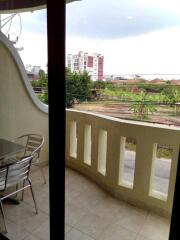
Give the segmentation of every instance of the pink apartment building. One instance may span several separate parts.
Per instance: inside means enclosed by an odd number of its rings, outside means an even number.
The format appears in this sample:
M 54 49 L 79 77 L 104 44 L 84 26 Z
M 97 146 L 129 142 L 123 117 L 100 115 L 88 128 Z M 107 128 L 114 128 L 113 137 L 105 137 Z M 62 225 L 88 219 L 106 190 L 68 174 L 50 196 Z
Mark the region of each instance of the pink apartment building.
M 82 73 L 85 71 L 87 71 L 91 77 L 92 80 L 95 81 L 102 81 L 103 79 L 103 73 L 104 57 L 103 55 L 95 53 L 90 54 L 82 51 L 80 51 L 79 54 L 75 55 L 69 54 L 67 56 L 67 67 L 73 72 L 78 72 Z

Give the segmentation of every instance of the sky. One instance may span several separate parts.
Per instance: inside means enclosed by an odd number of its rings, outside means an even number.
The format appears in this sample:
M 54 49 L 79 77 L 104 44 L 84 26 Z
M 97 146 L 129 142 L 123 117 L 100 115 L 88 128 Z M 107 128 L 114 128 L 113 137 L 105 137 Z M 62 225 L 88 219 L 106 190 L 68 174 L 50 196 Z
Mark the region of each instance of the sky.
M 20 13 L 20 18 L 17 14 L 12 20 L 12 24 L 10 21 L 2 28 L 3 33 L 7 33 L 9 30 L 10 40 L 14 40 L 18 35 L 19 39 L 18 42 L 14 46 L 18 48 L 24 47 L 23 48 L 23 50 L 19 52 L 21 58 L 25 66 L 26 65 L 39 66 L 46 71 L 47 69 L 47 16 L 46 9 L 42 9 L 44 10 L 39 10 L 32 12 Z M 1 22 L 2 27 L 3 25 L 7 20 L 3 20 L 4 19 L 10 15 L 4 14 L 3 14 L 1 18 L 2 18 L 2 23 Z M 22 24 L 22 29 L 21 27 Z
M 180 63 L 179 59 L 180 53 L 180 0 L 132 0 L 83 0 L 66 5 L 66 53 L 70 53 L 74 54 L 79 52 L 80 50 L 88 52 L 96 52 L 104 55 L 104 74 L 176 74 L 180 74 Z
M 115 74 L 113 75 L 126 74 L 180 74 L 180 63 L 179 59 L 180 53 L 180 0 L 110 0 L 80 0 L 66 5 L 66 54 L 70 53 L 76 54 L 80 51 L 85 51 L 91 53 L 99 53 L 104 55 L 104 74 Z M 11 38 L 20 34 L 19 41 L 15 46 L 25 48 L 19 52 L 24 64 L 39 65 L 46 70 L 47 62 L 47 18 L 46 9 L 34 11 L 35 12 L 20 13 L 22 26 L 21 35 L 20 32 L 20 19 L 18 15 L 14 17 L 12 23 L 4 27 L 3 31 L 7 32 L 10 26 L 9 34 Z

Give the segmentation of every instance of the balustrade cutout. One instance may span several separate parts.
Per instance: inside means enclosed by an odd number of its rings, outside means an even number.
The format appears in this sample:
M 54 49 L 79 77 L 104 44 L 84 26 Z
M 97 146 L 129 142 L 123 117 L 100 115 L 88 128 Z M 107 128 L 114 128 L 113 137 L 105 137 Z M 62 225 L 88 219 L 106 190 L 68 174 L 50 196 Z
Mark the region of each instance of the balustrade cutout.
M 91 165 L 91 125 L 87 124 L 86 123 L 84 130 L 84 163 L 89 164 L 87 165 Z
M 155 143 L 153 147 L 153 152 L 152 163 L 151 174 L 150 189 L 149 194 L 154 197 L 165 201 L 167 200 L 169 184 L 170 171 L 171 167 L 172 160 L 173 148 L 167 145 L 164 145 Z
M 133 188 L 134 180 L 135 165 L 136 153 L 136 140 L 135 138 L 125 137 L 121 137 L 120 148 L 120 156 L 119 175 L 119 185 L 121 185 L 129 188 Z
M 99 172 L 103 175 L 105 176 L 106 174 L 106 163 L 107 147 L 107 131 L 103 130 L 101 130 L 99 131 L 98 148 L 98 172 Z
M 70 126 L 70 156 L 74 158 L 77 158 L 77 123 L 75 121 L 71 121 Z

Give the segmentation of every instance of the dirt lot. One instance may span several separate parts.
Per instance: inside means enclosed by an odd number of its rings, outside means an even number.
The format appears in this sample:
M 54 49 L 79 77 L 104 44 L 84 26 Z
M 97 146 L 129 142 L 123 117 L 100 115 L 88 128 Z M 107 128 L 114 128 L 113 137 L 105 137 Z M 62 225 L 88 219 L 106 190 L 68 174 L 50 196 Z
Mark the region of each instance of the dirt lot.
M 98 103 L 83 103 L 81 104 L 75 104 L 73 108 L 75 109 L 88 111 L 101 114 L 110 116 L 123 119 L 127 119 L 136 120 L 134 121 L 141 120 L 136 116 L 135 116 L 133 112 L 129 110 L 129 105 L 125 103 Z M 163 106 L 159 106 L 161 107 L 158 107 L 158 111 L 152 115 L 151 113 L 146 119 L 143 119 L 143 121 L 163 124 L 170 125 L 180 126 L 180 115 L 179 113 L 175 115 L 174 110 L 173 108 L 168 108 Z

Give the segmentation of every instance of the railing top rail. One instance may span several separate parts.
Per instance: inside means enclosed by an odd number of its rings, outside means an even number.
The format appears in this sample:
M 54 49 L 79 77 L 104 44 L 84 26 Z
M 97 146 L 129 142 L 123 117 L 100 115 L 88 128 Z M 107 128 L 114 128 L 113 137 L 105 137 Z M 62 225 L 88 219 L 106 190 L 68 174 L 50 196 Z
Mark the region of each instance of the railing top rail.
M 168 125 L 156 123 L 154 123 L 139 121 L 131 120 L 121 119 L 109 116 L 106 116 L 102 114 L 89 112 L 90 111 L 85 111 L 73 109 L 67 109 L 66 107 L 66 112 L 73 113 L 86 114 L 97 117 L 102 118 L 108 120 L 112 120 L 116 122 L 122 123 L 126 123 L 128 124 L 142 126 L 147 127 L 151 127 L 164 129 L 180 131 L 180 127 L 178 126 Z

